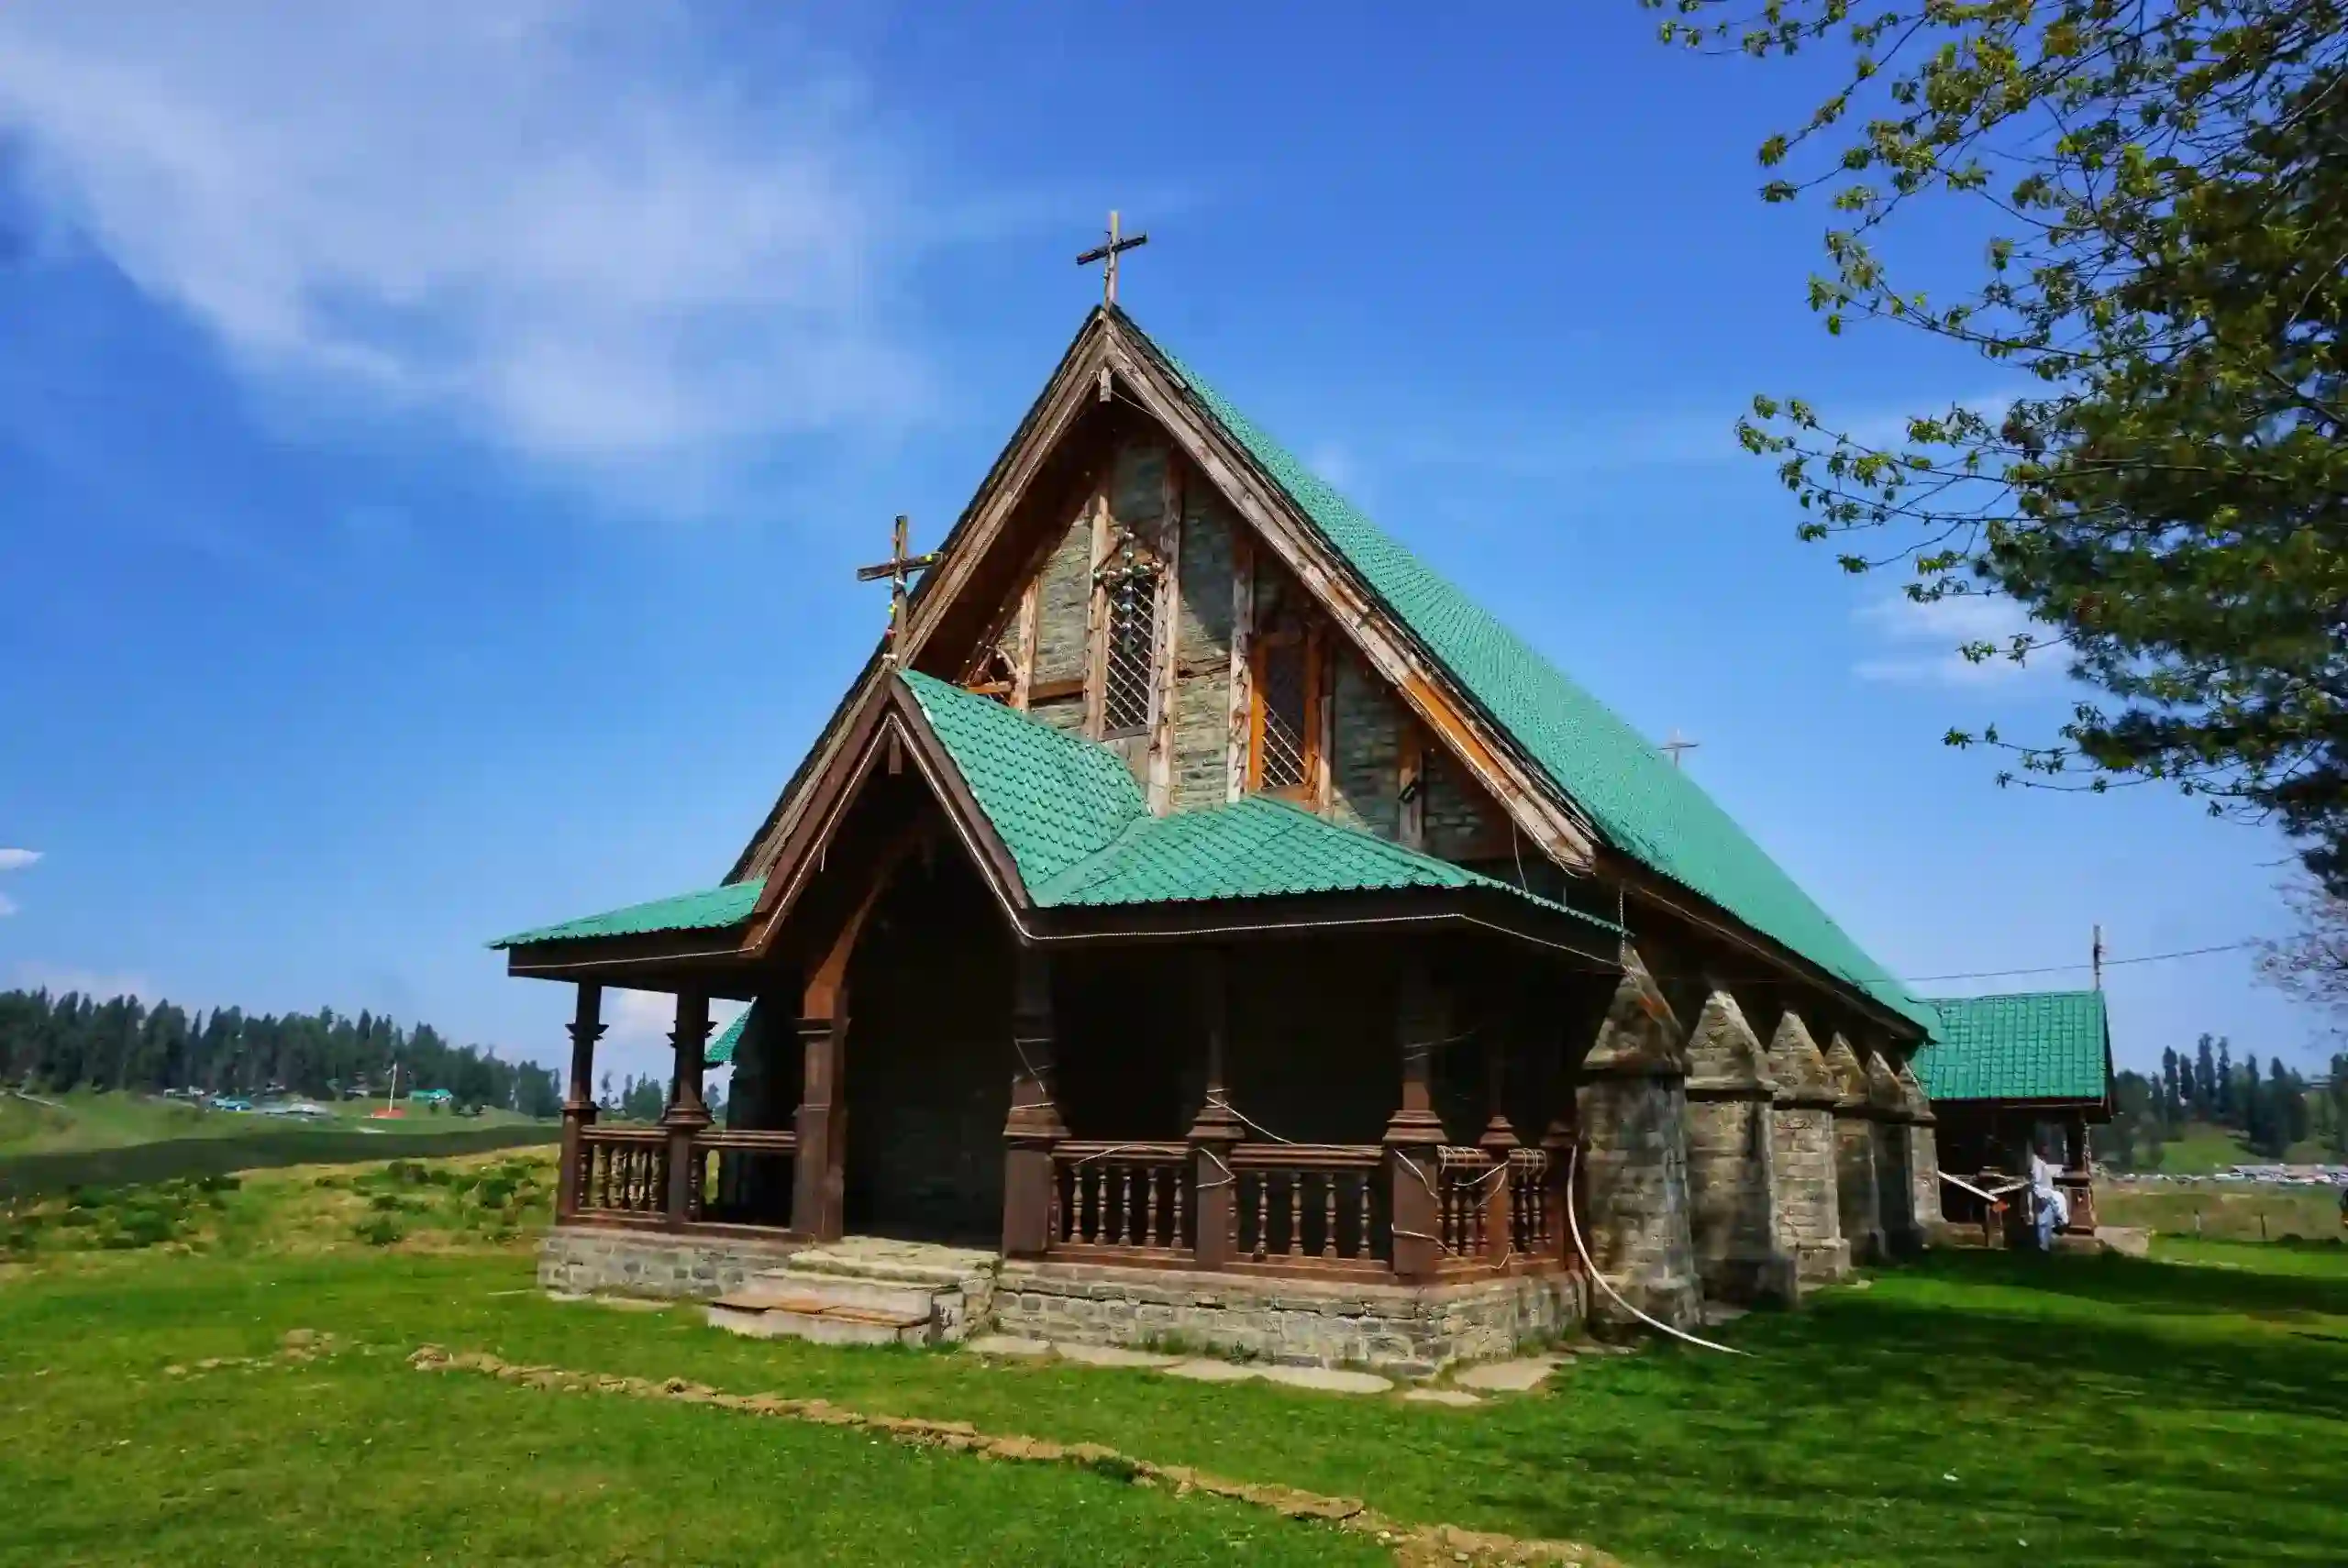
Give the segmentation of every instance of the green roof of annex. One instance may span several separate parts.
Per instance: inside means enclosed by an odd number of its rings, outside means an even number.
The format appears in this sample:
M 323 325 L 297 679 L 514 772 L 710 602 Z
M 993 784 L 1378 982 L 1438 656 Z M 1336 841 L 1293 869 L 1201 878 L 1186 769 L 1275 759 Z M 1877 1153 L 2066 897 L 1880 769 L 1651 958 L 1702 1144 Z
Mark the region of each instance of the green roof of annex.
M 2108 1016 L 2103 993 L 2095 989 L 2002 994 L 1933 1000 L 1940 1020 L 1935 1040 L 1914 1058 L 1913 1069 L 1931 1099 L 1941 1100 L 2100 1101 L 2108 1095 L 2111 1070 Z

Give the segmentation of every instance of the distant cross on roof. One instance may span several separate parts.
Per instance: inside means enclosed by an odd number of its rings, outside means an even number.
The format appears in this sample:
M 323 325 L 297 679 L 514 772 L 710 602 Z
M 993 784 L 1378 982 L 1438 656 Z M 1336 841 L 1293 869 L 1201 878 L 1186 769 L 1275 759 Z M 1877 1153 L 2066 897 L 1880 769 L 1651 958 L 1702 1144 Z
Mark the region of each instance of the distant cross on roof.
M 1669 738 L 1658 748 L 1671 756 L 1675 767 L 1684 766 L 1684 755 L 1686 751 L 1698 748 L 1700 743 L 1684 738 L 1675 727 Z
M 894 518 L 892 558 L 886 561 L 857 569 L 858 581 L 891 580 L 892 586 L 891 610 L 883 655 L 884 663 L 895 663 L 908 595 L 908 577 L 937 563 L 939 552 L 929 552 L 916 557 L 908 555 L 909 518 L 902 513 Z
M 1079 265 L 1104 262 L 1104 304 L 1114 305 L 1117 300 L 1118 257 L 1124 252 L 1147 244 L 1148 237 L 1146 233 L 1126 237 L 1121 235 L 1120 214 L 1113 209 L 1109 215 L 1106 243 L 1086 250 L 1076 259 Z

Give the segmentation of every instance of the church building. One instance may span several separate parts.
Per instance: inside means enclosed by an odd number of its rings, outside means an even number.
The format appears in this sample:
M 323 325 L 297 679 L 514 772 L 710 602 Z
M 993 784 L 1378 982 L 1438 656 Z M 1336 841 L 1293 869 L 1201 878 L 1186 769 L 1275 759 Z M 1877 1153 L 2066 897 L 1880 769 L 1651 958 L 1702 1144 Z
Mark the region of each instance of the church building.
M 896 586 L 889 631 L 716 886 L 502 938 L 511 974 L 577 988 L 558 1215 L 540 1264 L 549 1287 L 708 1297 L 713 1319 L 748 1332 L 927 1342 L 976 1331 L 1142 1347 L 1174 1342 L 1287 1361 L 1419 1370 L 1512 1350 L 1592 1319 L 1695 1324 L 1706 1300 L 1778 1299 L 1917 1247 L 1940 1209 L 1932 1110 L 1910 1066 L 1938 1016 L 1870 957 L 1664 753 L 1298 461 L 1112 303 L 1092 312 L 939 550 L 869 569 Z M 658 1125 L 607 1125 L 591 1098 L 603 987 L 674 994 L 674 1090 Z M 701 1096 L 710 1062 L 734 1073 L 722 1126 Z M 712 999 L 752 1004 L 713 1041 Z

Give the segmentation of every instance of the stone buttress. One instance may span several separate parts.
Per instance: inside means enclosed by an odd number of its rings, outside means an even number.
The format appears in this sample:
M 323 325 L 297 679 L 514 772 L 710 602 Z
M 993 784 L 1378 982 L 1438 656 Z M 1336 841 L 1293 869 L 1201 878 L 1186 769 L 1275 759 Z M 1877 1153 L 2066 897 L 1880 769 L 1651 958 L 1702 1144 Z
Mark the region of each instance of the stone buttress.
M 1839 1093 L 1818 1045 L 1798 1012 L 1783 1011 L 1770 1042 L 1767 1060 L 1776 1088 L 1772 1112 L 1781 1233 L 1794 1253 L 1801 1283 L 1828 1283 L 1845 1277 L 1851 1269 L 1851 1252 L 1841 1228 L 1833 1110 Z
M 1593 1045 L 1582 1064 L 1577 1100 L 1584 1144 L 1581 1221 L 1592 1264 L 1616 1293 L 1656 1319 L 1680 1328 L 1696 1324 L 1702 1310 L 1690 1224 L 1688 1150 L 1687 1062 L 1683 1031 L 1652 977 L 1632 954 Z M 1593 1285 L 1589 1310 L 1597 1322 L 1623 1323 L 1628 1314 Z
M 1886 1254 L 1879 1186 L 1876 1169 L 1877 1139 L 1874 1111 L 1868 1100 L 1866 1073 L 1849 1040 L 1840 1032 L 1833 1033 L 1824 1054 L 1825 1065 L 1837 1090 L 1833 1112 L 1836 1151 L 1838 1209 L 1843 1231 L 1855 1263 L 1880 1263 Z
M 1869 1110 L 1875 1121 L 1876 1172 L 1878 1187 L 1878 1212 L 1888 1256 L 1910 1257 L 1922 1250 L 1924 1238 L 1914 1213 L 1910 1116 L 1906 1096 L 1884 1051 L 1877 1045 L 1868 1049 L 1864 1060 Z
M 1732 1302 L 1793 1301 L 1798 1296 L 1797 1263 L 1782 1234 L 1773 1126 L 1774 1084 L 1760 1043 L 1732 995 L 1714 989 L 1705 1001 L 1688 1042 L 1688 1167 L 1692 1235 L 1699 1274 L 1707 1296 Z
M 1910 1124 L 1910 1154 L 1912 1211 L 1920 1230 L 1929 1238 L 1933 1227 L 1944 1222 L 1936 1141 L 1936 1121 L 1929 1098 L 1907 1061 L 1899 1066 L 1898 1077 L 1907 1107 Z

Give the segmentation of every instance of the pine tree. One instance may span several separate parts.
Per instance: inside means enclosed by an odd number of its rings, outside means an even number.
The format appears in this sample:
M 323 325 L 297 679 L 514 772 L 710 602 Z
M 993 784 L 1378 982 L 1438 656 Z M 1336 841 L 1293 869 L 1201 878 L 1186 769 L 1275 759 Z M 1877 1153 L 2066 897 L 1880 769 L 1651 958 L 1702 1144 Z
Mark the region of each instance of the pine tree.
M 2197 1118 L 2204 1121 L 2217 1121 L 2219 1107 L 2219 1080 L 2213 1056 L 2213 1038 L 2205 1032 L 2199 1036 L 2197 1046 L 2196 1085 L 2197 1094 L 2195 1108 Z
M 2218 1043 L 2218 1054 L 2214 1111 L 2215 1118 L 2221 1124 L 2239 1129 L 2246 1125 L 2243 1113 L 2246 1109 L 2240 1102 L 2236 1072 L 2232 1062 L 2229 1039 L 2221 1038 Z

